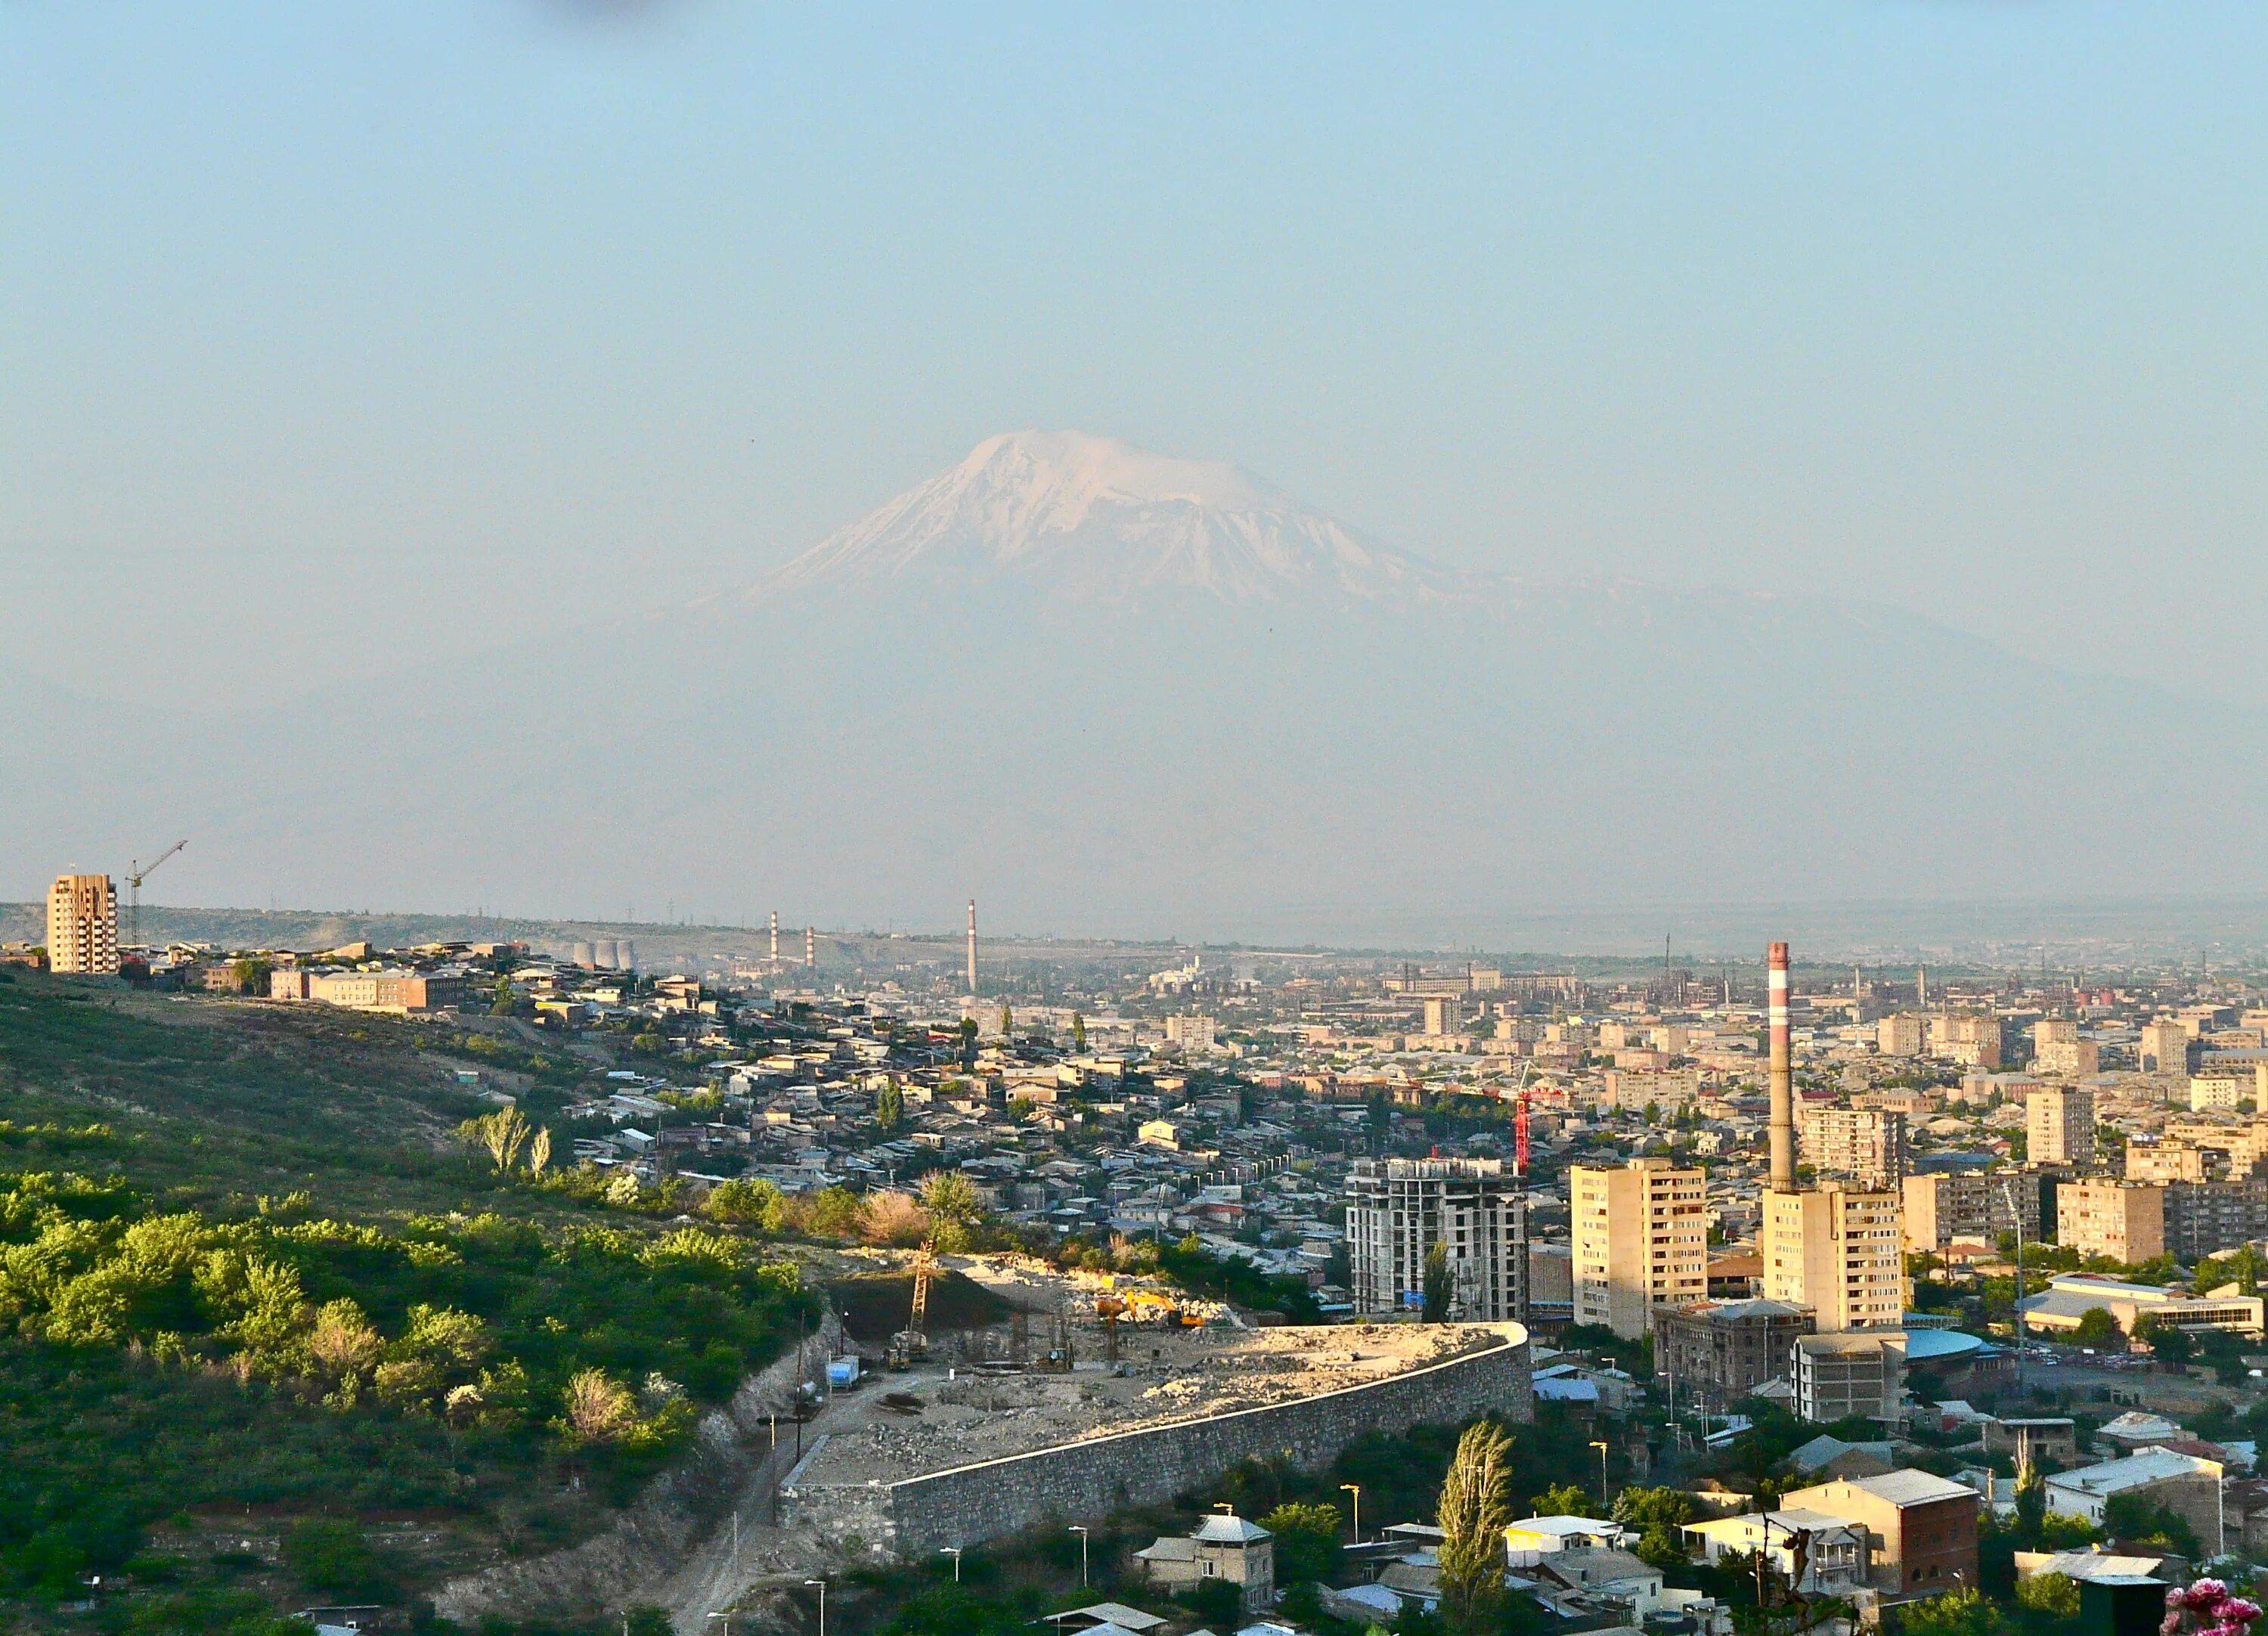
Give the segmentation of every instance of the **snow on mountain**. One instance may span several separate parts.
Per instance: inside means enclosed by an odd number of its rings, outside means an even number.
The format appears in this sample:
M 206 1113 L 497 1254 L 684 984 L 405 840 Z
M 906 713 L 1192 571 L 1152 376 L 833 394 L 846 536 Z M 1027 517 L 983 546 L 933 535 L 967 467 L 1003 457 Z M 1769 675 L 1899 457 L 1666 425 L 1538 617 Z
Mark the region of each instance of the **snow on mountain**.
M 1452 596 L 1461 588 L 1458 576 L 1388 550 L 1232 464 L 1160 456 L 1119 440 L 1080 432 L 1027 431 L 990 438 L 959 463 L 824 540 L 756 586 L 755 596 L 854 582 L 935 576 L 970 581 L 1008 576 L 1038 582 L 1078 600 L 1111 601 L 1163 588 L 1203 592 L 1228 601 L 1281 601 L 1314 597 L 1360 603 Z

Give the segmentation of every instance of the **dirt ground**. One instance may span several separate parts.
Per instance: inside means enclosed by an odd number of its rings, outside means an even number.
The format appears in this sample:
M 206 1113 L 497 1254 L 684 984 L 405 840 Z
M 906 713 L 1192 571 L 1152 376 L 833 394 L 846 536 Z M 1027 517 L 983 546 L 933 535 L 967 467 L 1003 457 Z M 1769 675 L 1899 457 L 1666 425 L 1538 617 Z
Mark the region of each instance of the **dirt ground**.
M 1184 1329 L 1156 1322 L 1119 1323 L 1115 1342 L 1094 1307 L 1111 1280 L 990 1257 L 954 1257 L 950 1264 L 1023 1312 L 1020 1349 L 1015 1320 L 935 1336 L 930 1360 L 911 1371 L 879 1373 L 831 1405 L 828 1439 L 798 1477 L 799 1485 L 865 1484 L 1190 1418 L 1255 1407 L 1375 1381 L 1491 1344 L 1486 1332 L 1455 1326 L 1367 1325 L 1329 1328 L 1249 1328 L 1216 1306 L 1201 1329 Z M 1069 1350 L 1071 1367 L 1049 1371 L 1037 1362 L 1052 1350 Z M 1030 1364 L 1020 1372 L 998 1368 L 1018 1349 Z

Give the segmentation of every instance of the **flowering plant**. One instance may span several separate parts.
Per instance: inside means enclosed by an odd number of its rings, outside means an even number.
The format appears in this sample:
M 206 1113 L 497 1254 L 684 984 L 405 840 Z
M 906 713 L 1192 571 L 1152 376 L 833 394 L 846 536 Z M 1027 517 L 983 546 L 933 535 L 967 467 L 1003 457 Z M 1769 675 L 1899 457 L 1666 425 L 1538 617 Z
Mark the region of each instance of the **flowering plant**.
M 2250 1636 L 2250 1628 L 2264 1611 L 2257 1602 L 2231 1594 L 2229 1587 L 2221 1581 L 2204 1577 L 2186 1588 L 2169 1588 L 2166 1598 L 2167 1612 L 2161 1625 L 2161 1636 Z

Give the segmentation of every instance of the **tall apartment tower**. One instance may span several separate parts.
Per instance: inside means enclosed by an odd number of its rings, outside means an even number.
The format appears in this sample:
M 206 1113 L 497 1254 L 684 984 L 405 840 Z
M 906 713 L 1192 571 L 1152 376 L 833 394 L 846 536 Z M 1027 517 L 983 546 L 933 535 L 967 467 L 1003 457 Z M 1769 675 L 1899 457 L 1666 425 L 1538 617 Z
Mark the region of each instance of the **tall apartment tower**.
M 1433 1243 L 1443 1244 L 1453 1279 L 1450 1317 L 1465 1322 L 1523 1322 L 1528 1308 L 1527 1226 L 1524 1183 L 1496 1160 L 1356 1160 L 1347 1179 L 1346 1232 L 1355 1307 L 1365 1315 L 1418 1310 L 1423 1305 L 1425 1262 Z
M 1906 1114 L 1892 1110 L 1806 1107 L 1799 1116 L 1801 1154 L 1818 1176 L 1840 1178 L 1870 1190 L 1887 1190 L 1900 1188 L 1911 1167 Z
M 117 940 L 117 903 L 114 885 L 107 874 L 67 874 L 57 877 L 48 894 L 47 945 L 50 970 L 68 974 L 115 974 L 121 969 Z
M 1908 1297 L 1903 1257 L 1901 1193 L 1862 1190 L 1832 1185 L 1804 1191 L 1765 1190 L 1759 1242 L 1765 1298 L 1809 1307 L 1821 1334 L 1867 1329 L 1901 1329 Z
M 2026 1104 L 2027 1153 L 2029 1163 L 2091 1164 L 2096 1157 L 2096 1124 L 2093 1092 L 2081 1087 L 2043 1087 L 2029 1093 Z
M 1689 1305 L 1707 1299 L 1705 1172 L 1664 1158 L 1642 1156 L 1618 1168 L 1574 1167 L 1570 1173 L 1573 1249 L 1573 1303 L 1575 1322 L 1606 1325 L 1625 1338 L 1638 1339 L 1648 1334 L 1656 1307 Z

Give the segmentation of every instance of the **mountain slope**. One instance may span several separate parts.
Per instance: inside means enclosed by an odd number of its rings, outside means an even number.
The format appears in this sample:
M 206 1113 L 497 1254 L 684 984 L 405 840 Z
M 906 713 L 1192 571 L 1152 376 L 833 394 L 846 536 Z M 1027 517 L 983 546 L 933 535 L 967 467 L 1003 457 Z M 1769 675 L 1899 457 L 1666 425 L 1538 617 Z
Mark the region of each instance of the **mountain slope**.
M 615 915 L 669 902 L 721 920 L 779 908 L 794 921 L 926 921 L 975 892 L 993 925 L 1036 931 L 1484 943 L 1512 910 L 1644 903 L 2250 891 L 2268 872 L 2268 839 L 2249 818 L 2268 787 L 2268 718 L 2041 666 L 1911 614 L 1810 600 L 1609 584 L 1527 585 L 1450 575 L 1376 547 L 1229 468 L 1153 460 L 1099 438 L 999 438 L 743 594 L 391 684 L 324 691 L 188 735 L 126 719 L 63 767 L 0 742 L 0 782 L 26 792 L 0 844 L 27 897 L 58 865 L 59 836 L 189 832 L 203 900 Z M 2138 748 L 2212 745 L 2215 799 L 2202 801 L 2179 779 L 2130 777 Z

